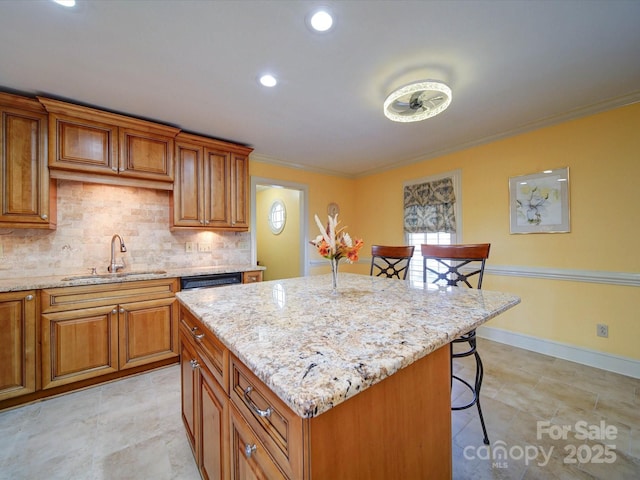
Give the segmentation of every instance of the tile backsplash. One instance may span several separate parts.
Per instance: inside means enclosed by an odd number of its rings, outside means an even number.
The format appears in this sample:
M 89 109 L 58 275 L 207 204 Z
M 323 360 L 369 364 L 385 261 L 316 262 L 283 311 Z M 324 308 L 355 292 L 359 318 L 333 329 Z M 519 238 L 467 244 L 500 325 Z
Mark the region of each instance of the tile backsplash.
M 169 232 L 169 202 L 170 192 L 150 189 L 113 186 L 58 180 L 57 201 L 57 230 L 15 229 L 0 228 L 0 277 L 9 278 L 89 273 L 94 266 L 99 273 L 105 273 L 110 259 L 111 238 L 116 233 L 123 237 L 128 252 L 122 253 L 116 248 L 118 263 L 123 258 L 128 270 L 164 269 L 235 264 L 249 264 L 251 260 L 251 247 L 250 234 L 242 232 L 195 232 L 189 231 Z M 211 252 L 198 252 L 197 244 L 208 244 L 212 246 Z M 196 251 L 188 254 L 185 250 L 186 242 L 193 242 Z

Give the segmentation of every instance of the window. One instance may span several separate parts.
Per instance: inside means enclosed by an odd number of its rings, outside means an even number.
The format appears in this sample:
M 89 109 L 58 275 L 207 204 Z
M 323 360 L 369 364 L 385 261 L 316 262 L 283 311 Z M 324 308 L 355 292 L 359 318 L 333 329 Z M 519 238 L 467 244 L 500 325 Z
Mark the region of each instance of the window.
M 423 277 L 423 261 L 421 251 L 422 243 L 439 244 L 449 244 L 460 243 L 462 236 L 461 223 L 461 207 L 460 170 L 414 180 L 404 183 L 405 210 L 405 243 L 415 247 L 408 278 L 413 282 L 422 283 Z
M 270 208 L 268 222 L 269 220 L 269 226 L 273 234 L 276 235 L 280 234 L 283 230 L 285 226 L 286 220 L 286 211 L 284 203 L 280 200 L 275 200 L 272 204 Z

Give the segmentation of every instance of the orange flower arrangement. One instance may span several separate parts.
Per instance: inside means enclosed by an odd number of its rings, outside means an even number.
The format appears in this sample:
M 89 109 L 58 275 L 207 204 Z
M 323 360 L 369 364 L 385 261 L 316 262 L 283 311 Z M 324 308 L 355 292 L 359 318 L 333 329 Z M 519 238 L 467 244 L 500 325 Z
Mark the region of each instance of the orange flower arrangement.
M 328 221 L 326 229 L 322 224 L 318 216 L 315 214 L 315 220 L 321 233 L 313 240 L 309 242 L 316 247 L 318 252 L 321 256 L 330 260 L 338 261 L 343 257 L 350 263 L 358 261 L 358 254 L 364 243 L 362 239 L 357 239 L 353 240 L 349 234 L 345 231 L 347 227 L 338 228 L 338 213 L 334 216 L 328 216 Z

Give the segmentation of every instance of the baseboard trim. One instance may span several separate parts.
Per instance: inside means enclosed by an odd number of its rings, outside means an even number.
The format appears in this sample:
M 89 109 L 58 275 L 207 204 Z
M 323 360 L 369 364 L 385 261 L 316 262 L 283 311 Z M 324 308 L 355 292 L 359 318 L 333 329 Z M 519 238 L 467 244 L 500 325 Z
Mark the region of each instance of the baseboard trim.
M 633 359 L 619 356 L 540 338 L 487 326 L 482 326 L 477 329 L 477 336 L 483 338 L 539 353 L 597 368 L 640 379 L 640 361 Z

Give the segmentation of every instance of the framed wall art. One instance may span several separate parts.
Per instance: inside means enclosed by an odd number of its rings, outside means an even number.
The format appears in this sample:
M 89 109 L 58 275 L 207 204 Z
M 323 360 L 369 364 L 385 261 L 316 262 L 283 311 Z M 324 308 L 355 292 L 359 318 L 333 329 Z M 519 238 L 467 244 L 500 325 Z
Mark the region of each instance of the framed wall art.
M 539 233 L 565 233 L 570 232 L 569 179 L 569 172 L 567 167 L 509 178 L 510 228 L 510 234 Z

